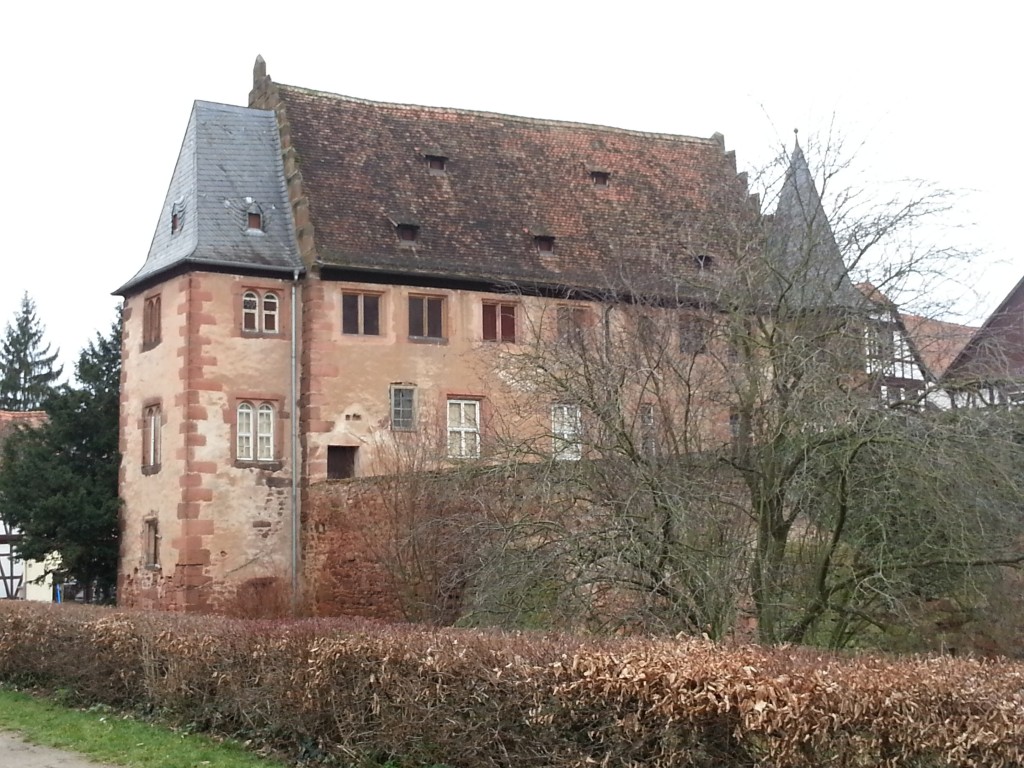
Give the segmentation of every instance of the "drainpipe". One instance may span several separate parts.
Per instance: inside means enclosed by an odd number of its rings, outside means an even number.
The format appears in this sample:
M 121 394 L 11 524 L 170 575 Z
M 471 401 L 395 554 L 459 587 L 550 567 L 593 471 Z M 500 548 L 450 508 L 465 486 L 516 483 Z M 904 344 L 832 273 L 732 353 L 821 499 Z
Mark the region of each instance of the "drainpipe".
M 297 307 L 297 291 L 299 271 L 294 269 L 291 290 L 291 317 L 290 398 L 291 446 L 291 564 L 292 586 L 292 615 L 297 614 L 299 602 L 299 562 L 300 512 L 298 486 L 299 472 L 298 456 L 299 452 L 298 377 L 298 368 L 297 345 L 298 338 Z

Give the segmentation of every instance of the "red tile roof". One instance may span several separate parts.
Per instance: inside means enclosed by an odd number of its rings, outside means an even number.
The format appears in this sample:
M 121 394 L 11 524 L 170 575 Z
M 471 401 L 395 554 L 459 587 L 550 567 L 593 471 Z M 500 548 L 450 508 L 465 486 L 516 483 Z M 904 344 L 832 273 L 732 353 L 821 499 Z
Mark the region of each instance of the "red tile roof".
M 319 261 L 330 266 L 488 281 L 601 288 L 631 286 L 639 280 L 671 272 L 700 279 L 694 257 L 708 253 L 720 265 L 734 243 L 737 220 L 749 226 L 756 212 L 731 152 L 726 152 L 720 135 L 704 139 L 467 111 L 372 102 L 279 84 L 291 144 L 295 148 L 312 219 Z M 399 243 L 396 224 L 420 225 L 414 248 Z M 540 254 L 533 238 L 539 235 L 555 237 L 554 255 Z M 429 168 L 426 155 L 447 157 L 445 171 Z M 609 172 L 607 187 L 595 184 L 590 171 Z
M 974 335 L 978 328 L 923 317 L 915 315 L 901 314 L 905 329 L 918 352 L 925 367 L 937 378 L 942 377 L 953 361 Z

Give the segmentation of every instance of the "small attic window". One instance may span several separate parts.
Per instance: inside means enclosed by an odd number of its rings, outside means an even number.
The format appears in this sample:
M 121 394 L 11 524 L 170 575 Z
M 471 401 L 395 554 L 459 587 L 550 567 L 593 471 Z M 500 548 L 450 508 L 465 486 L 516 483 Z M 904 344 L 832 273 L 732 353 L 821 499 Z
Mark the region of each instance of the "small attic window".
M 538 252 L 542 254 L 549 254 L 554 252 L 555 238 L 556 237 L 547 235 L 539 235 L 534 237 L 534 242 Z
M 245 212 L 246 233 L 257 234 L 264 232 L 267 222 L 262 207 L 251 198 L 247 197 L 244 201 L 247 205 Z
M 694 262 L 699 270 L 709 270 L 713 267 L 714 261 L 713 256 L 705 254 L 702 254 L 694 256 Z
M 399 239 L 402 244 L 411 244 L 416 242 L 418 237 L 419 226 L 414 224 L 396 224 L 396 232 Z
M 594 186 L 599 187 L 604 187 L 608 186 L 610 178 L 610 172 L 599 170 L 592 170 L 590 173 L 591 180 Z
M 447 157 L 436 154 L 426 154 L 425 158 L 429 171 L 433 174 L 440 175 L 446 173 Z

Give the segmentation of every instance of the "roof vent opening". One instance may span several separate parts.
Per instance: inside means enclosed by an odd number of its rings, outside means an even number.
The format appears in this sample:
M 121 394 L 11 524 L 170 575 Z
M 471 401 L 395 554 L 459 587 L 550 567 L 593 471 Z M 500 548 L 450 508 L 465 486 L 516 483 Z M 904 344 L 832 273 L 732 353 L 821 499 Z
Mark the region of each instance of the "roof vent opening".
M 545 235 L 538 235 L 534 237 L 534 242 L 538 252 L 542 254 L 550 254 L 554 252 L 555 240 L 555 236 Z
M 171 234 L 174 235 L 181 231 L 184 223 L 184 202 L 180 200 L 174 202 L 172 205 L 171 218 Z
M 430 173 L 436 175 L 441 175 L 446 174 L 448 158 L 442 155 L 436 154 L 426 154 L 425 159 Z
M 713 267 L 714 261 L 713 256 L 705 254 L 702 254 L 694 256 L 694 262 L 699 270 L 709 270 Z
M 396 224 L 395 230 L 401 244 L 410 245 L 417 241 L 419 232 L 419 226 L 412 224 Z
M 599 187 L 606 187 L 609 185 L 610 177 L 610 172 L 599 170 L 592 170 L 590 173 L 591 180 L 594 186 Z

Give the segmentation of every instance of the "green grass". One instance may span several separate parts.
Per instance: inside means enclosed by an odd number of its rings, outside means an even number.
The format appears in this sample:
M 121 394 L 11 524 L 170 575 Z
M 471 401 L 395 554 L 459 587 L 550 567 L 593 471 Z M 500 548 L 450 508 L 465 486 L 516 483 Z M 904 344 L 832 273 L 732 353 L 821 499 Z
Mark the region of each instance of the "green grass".
M 114 711 L 96 707 L 85 711 L 66 708 L 47 700 L 0 688 L 0 729 L 19 732 L 30 742 L 72 751 L 97 761 L 134 768 L 283 768 L 284 763 L 258 757 L 234 742 L 219 742 L 201 735 L 179 733 L 154 725 L 130 719 Z

